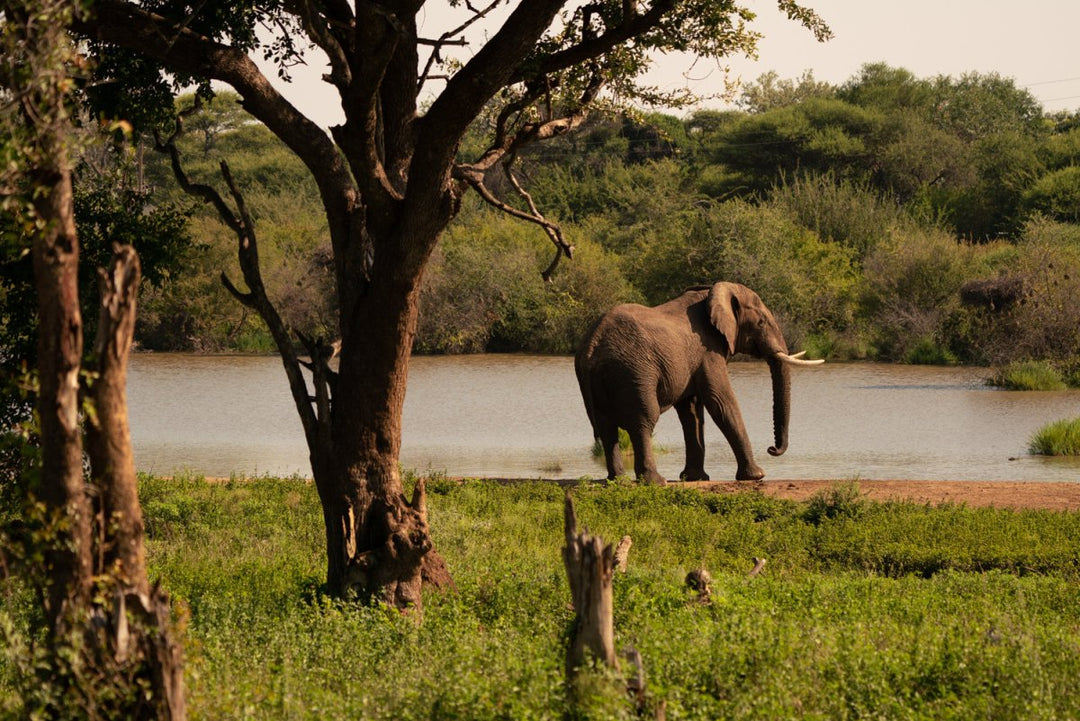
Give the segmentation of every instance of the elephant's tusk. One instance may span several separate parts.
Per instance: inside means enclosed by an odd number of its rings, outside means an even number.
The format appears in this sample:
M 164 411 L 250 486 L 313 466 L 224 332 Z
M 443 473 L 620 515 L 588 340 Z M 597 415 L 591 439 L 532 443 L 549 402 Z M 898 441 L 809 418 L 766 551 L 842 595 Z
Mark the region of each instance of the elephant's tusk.
M 789 355 L 785 353 L 778 353 L 777 356 L 780 360 L 793 365 L 806 366 L 814 366 L 822 364 L 825 362 L 823 359 L 809 360 L 801 358 L 805 353 L 805 350 L 793 355 Z

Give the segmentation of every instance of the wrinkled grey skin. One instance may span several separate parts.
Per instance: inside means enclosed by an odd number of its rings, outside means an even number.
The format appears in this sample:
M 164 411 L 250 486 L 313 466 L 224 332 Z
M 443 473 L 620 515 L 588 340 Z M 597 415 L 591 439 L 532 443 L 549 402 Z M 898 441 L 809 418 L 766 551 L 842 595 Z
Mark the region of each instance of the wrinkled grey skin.
M 729 442 L 737 459 L 736 480 L 759 480 L 765 472 L 755 463 L 738 404 L 729 381 L 727 361 L 735 353 L 746 353 L 769 361 L 773 381 L 775 445 L 767 450 L 776 457 L 787 449 L 790 406 L 790 364 L 812 364 L 787 355 L 787 346 L 774 317 L 755 292 L 740 284 L 725 283 L 691 288 L 673 300 L 653 308 L 623 303 L 604 314 L 590 330 L 575 358 L 575 368 L 589 420 L 604 449 L 610 480 L 623 474 L 621 454 L 617 446 L 619 427 L 626 429 L 633 445 L 635 474 L 639 479 L 656 483 L 666 482 L 656 469 L 651 440 L 659 415 L 674 405 L 683 428 L 687 457 L 681 476 L 684 480 L 709 480 L 704 468 L 703 411 L 707 411 Z

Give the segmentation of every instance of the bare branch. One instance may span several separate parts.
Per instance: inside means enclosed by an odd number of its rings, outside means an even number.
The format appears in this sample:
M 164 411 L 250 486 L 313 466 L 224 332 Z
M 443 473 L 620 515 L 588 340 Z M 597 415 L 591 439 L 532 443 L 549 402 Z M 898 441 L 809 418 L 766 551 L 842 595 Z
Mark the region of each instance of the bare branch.
M 189 108 L 178 112 L 174 122 L 174 130 L 166 140 L 162 140 L 161 135 L 157 129 L 153 130 L 156 151 L 168 155 L 175 178 L 183 191 L 213 205 L 222 221 L 237 234 L 241 229 L 241 222 L 226 204 L 221 196 L 212 186 L 193 182 L 182 167 L 179 151 L 175 141 L 184 133 L 184 119 L 202 109 L 202 99 L 196 96 L 194 104 Z
M 476 190 L 480 197 L 494 207 L 512 216 L 541 226 L 557 248 L 554 260 L 542 274 L 545 282 L 549 282 L 561 256 L 572 257 L 573 248 L 564 240 L 561 229 L 558 225 L 548 220 L 540 213 L 531 197 L 520 185 L 509 169 L 504 169 L 511 183 L 528 202 L 531 212 L 526 212 L 515 207 L 496 197 L 485 184 L 483 173 L 474 171 L 462 172 L 455 171 L 455 177 L 463 181 Z
M 551 54 L 536 67 L 528 68 L 518 68 L 510 82 L 523 82 L 532 77 L 554 73 L 599 58 L 621 44 L 646 33 L 657 26 L 668 12 L 674 9 L 677 0 L 657 0 L 645 13 L 637 14 L 636 2 L 624 3 L 624 10 L 632 13 L 624 16 L 621 23 L 609 29 L 601 35 L 593 35 L 588 32 L 580 43 Z
M 572 258 L 573 247 L 566 242 L 559 226 L 547 220 L 539 210 L 530 194 L 524 189 L 515 176 L 511 167 L 515 157 L 511 155 L 503 165 L 505 175 L 514 189 L 526 202 L 530 209 L 532 215 L 543 228 L 555 246 L 556 250 L 552 261 L 542 274 L 544 282 L 550 282 L 561 258 L 565 255 L 568 259 Z
M 446 45 L 467 46 L 467 42 L 462 38 L 456 37 L 463 33 L 472 25 L 486 16 L 504 1 L 502 0 L 493 0 L 488 6 L 479 10 L 472 7 L 471 3 L 466 3 L 467 7 L 475 13 L 467 21 L 452 30 L 445 32 L 436 40 L 418 39 L 418 43 L 426 45 L 434 45 L 433 49 L 418 80 L 417 93 L 421 90 L 426 80 L 430 78 L 429 73 L 434 64 L 442 62 L 441 49 Z
M 308 401 L 308 391 L 287 326 L 266 294 L 261 275 L 255 227 L 242 194 L 234 180 L 227 163 L 222 160 L 220 167 L 223 178 L 237 207 L 237 214 L 232 211 L 218 192 L 209 185 L 192 183 L 183 169 L 175 141 L 183 131 L 183 113 L 176 120 L 176 128 L 167 141 L 162 141 L 159 134 L 155 133 L 155 149 L 169 154 L 174 174 L 185 192 L 197 196 L 214 205 L 222 219 L 235 234 L 238 242 L 238 259 L 248 292 L 240 291 L 222 271 L 221 278 L 223 285 L 243 305 L 256 311 L 266 324 L 276 344 L 290 384 L 290 388 L 310 447 L 315 448 L 321 436 L 320 420 Z

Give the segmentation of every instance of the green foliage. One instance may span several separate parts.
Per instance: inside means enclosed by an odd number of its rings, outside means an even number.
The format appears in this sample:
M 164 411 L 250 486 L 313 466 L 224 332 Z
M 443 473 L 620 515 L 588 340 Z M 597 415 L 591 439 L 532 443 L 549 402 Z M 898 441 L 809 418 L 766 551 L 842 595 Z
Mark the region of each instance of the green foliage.
M 1035 391 L 1064 390 L 1067 386 L 1059 370 L 1051 362 L 1043 361 L 1021 361 L 1010 363 L 998 371 L 990 380 L 991 384 L 1010 390 L 1030 390 Z
M 1015 245 L 1015 253 L 1007 270 L 1023 280 L 1024 294 L 1022 301 L 1012 305 L 1002 313 L 984 336 L 984 342 L 992 347 L 986 354 L 996 364 L 1001 365 L 1014 360 L 1045 359 L 1061 364 L 1073 364 L 1080 355 L 1080 325 L 1074 321 L 1080 316 L 1080 226 L 1037 219 L 1029 223 Z
M 1034 454 L 1057 456 L 1080 456 L 1080 418 L 1055 421 L 1039 429 L 1032 437 L 1029 444 L 1029 451 Z
M 881 357 L 899 361 L 914 353 L 925 354 L 926 348 L 917 350 L 920 345 L 948 347 L 944 331 L 952 317 L 960 312 L 959 287 L 980 273 L 980 249 L 958 242 L 947 234 L 936 230 L 915 228 L 905 232 L 894 232 L 866 257 L 863 269 L 862 295 L 860 302 L 862 317 L 874 331 L 874 343 Z
M 1044 214 L 1048 217 L 1061 222 L 1075 223 L 1080 222 L 1080 166 L 1069 166 L 1042 176 L 1026 191 L 1024 199 L 1027 206 Z
M 817 526 L 828 519 L 843 518 L 857 519 L 866 507 L 866 502 L 862 496 L 860 488 L 856 480 L 834 484 L 831 488 L 814 494 L 807 502 L 804 517 L 807 522 Z
M 1043 356 L 1063 365 L 1080 356 L 1079 308 L 1080 254 L 1070 186 L 1080 133 L 1067 117 L 1049 123 L 1011 81 L 990 75 L 927 79 L 881 64 L 868 66 L 840 89 L 816 83 L 809 74 L 793 82 L 768 74 L 746 88 L 742 112 L 696 111 L 681 121 L 673 116 L 593 114 L 581 130 L 521 154 L 523 178 L 544 215 L 560 222 L 575 251 L 546 286 L 538 279 L 554 250 L 537 227 L 501 216 L 468 195 L 425 274 L 416 349 L 422 352 L 526 351 L 568 353 L 595 316 L 620 301 L 663 302 L 693 284 L 735 279 L 756 289 L 781 318 L 790 344 L 817 347 L 816 355 L 926 363 L 1004 363 Z M 336 336 L 334 283 L 328 236 L 317 190 L 293 154 L 239 108 L 237 95 L 219 92 L 191 117 L 181 148 L 193 179 L 220 186 L 218 160 L 226 156 L 256 218 L 266 287 L 290 326 L 313 335 Z M 262 324 L 225 293 L 217 278 L 222 269 L 237 280 L 234 239 L 204 205 L 187 222 L 192 248 L 180 258 L 186 274 L 167 273 L 159 287 L 144 288 L 138 338 L 146 348 L 181 350 L 269 350 L 274 347 Z M 1007 307 L 981 308 L 961 305 L 959 295 L 966 282 L 991 280 L 1003 274 L 1022 280 L 1023 296 Z M 145 171 L 159 201 L 183 202 L 162 158 L 151 155 Z M 481 123 L 460 150 L 470 158 L 486 146 Z M 493 176 L 488 182 L 503 198 L 514 195 Z M 11 293 L 12 308 L 31 308 Z
M 797 172 L 820 173 L 831 171 L 842 177 L 862 177 L 869 169 L 867 162 L 872 159 L 871 148 L 876 144 L 884 119 L 878 111 L 865 109 L 834 98 L 811 97 L 797 104 L 784 106 L 758 114 L 747 115 L 719 132 L 705 155 L 709 162 L 722 165 L 733 176 L 727 188 L 716 188 L 713 192 L 763 192 L 774 185 L 776 176 L 791 175 Z
M 627 572 L 614 578 L 616 648 L 633 644 L 642 655 L 648 680 L 647 710 L 664 703 L 669 718 L 842 718 L 858 710 L 896 718 L 991 717 L 1075 717 L 1080 711 L 1072 686 L 1080 668 L 1076 585 L 1080 577 L 1080 514 L 868 502 L 850 482 L 802 505 L 754 493 L 712 494 L 677 486 L 580 486 L 574 492 L 579 522 L 609 542 L 628 534 L 634 539 Z M 423 625 L 386 608 L 333 601 L 320 594 L 325 540 L 316 489 L 300 479 L 235 479 L 225 482 L 143 477 L 139 488 L 146 515 L 151 570 L 190 617 L 185 639 L 190 713 L 198 718 L 468 718 L 611 718 L 626 713 L 625 699 L 609 692 L 605 677 L 591 678 L 572 706 L 563 681 L 569 594 L 561 557 L 563 489 L 554 484 L 433 483 L 428 499 L 434 541 L 454 574 L 457 591 L 426 596 Z M 0 613 L 16 654 L 28 605 L 10 592 Z M 712 601 L 702 606 L 682 586 L 687 570 L 701 567 L 713 574 Z M 12 692 L 13 665 L 0 661 L 0 697 L 14 714 L 22 700 Z M 769 559 L 762 575 L 746 578 L 754 556 Z M 341 673 L 348 668 L 375 669 L 374 673 Z
M 605 251 L 572 225 L 563 229 L 575 247 L 573 261 L 563 260 L 549 285 L 542 282 L 541 273 L 552 259 L 553 245 L 536 226 L 476 207 L 465 210 L 447 233 L 425 275 L 416 348 L 426 352 L 455 353 L 491 350 L 570 353 L 592 321 L 613 304 L 636 298 L 636 294 Z
M 852 318 L 852 291 L 855 278 L 851 251 L 837 244 L 824 242 L 815 234 L 792 221 L 781 211 L 770 206 L 755 206 L 745 201 L 733 200 L 699 209 L 684 216 L 684 225 L 668 224 L 667 233 L 649 244 L 632 275 L 650 303 L 662 302 L 691 285 L 712 283 L 720 279 L 742 283 L 757 291 L 781 321 L 790 342 L 806 333 L 825 328 L 845 328 Z
M 189 120 L 192 130 L 178 141 L 186 171 L 193 181 L 208 184 L 225 193 L 219 162 L 225 157 L 256 225 L 263 279 L 269 295 L 288 326 L 314 337 L 336 337 L 336 313 L 333 270 L 326 219 L 315 183 L 299 159 L 263 126 L 240 109 L 236 93 L 220 93 Z M 261 321 L 231 297 L 218 278 L 223 271 L 235 282 L 240 282 L 235 235 L 222 224 L 212 207 L 204 204 L 194 208 L 188 227 L 194 244 L 185 261 L 188 272 L 143 295 L 137 339 L 147 349 L 212 351 L 233 350 L 265 352 L 277 349 Z M 148 157 L 147 178 L 177 203 L 191 203 L 177 187 L 165 157 L 158 155 Z M 188 108 L 192 96 L 181 96 L 177 105 Z

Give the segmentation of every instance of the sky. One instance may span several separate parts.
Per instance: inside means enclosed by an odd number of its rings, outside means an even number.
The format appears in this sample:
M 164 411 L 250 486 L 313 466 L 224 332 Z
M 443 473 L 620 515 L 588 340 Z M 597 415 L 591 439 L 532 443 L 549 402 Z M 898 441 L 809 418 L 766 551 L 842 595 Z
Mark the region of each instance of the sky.
M 817 80 L 840 84 L 852 78 L 865 63 L 880 62 L 907 69 L 919 77 L 997 72 L 1030 91 L 1047 111 L 1080 109 L 1080 0 L 811 0 L 802 3 L 816 10 L 832 28 L 834 39 L 819 44 L 809 31 L 780 13 L 774 0 L 742 0 L 758 17 L 750 26 L 762 34 L 756 60 L 734 57 L 727 59 L 731 77 L 751 82 L 767 71 L 776 71 L 781 78 L 797 78 L 809 69 Z M 324 70 L 314 58 L 310 66 L 294 70 L 295 82 L 280 88 L 299 108 L 325 127 L 343 119 L 334 95 L 319 79 Z M 719 94 L 724 88 L 722 72 L 713 65 L 681 57 L 657 58 L 657 67 L 647 81 L 666 89 L 689 86 L 701 95 Z M 443 3 L 430 1 L 421 33 L 433 37 L 455 19 L 443 17 L 437 7 Z M 712 100 L 705 107 L 724 107 L 723 101 Z

